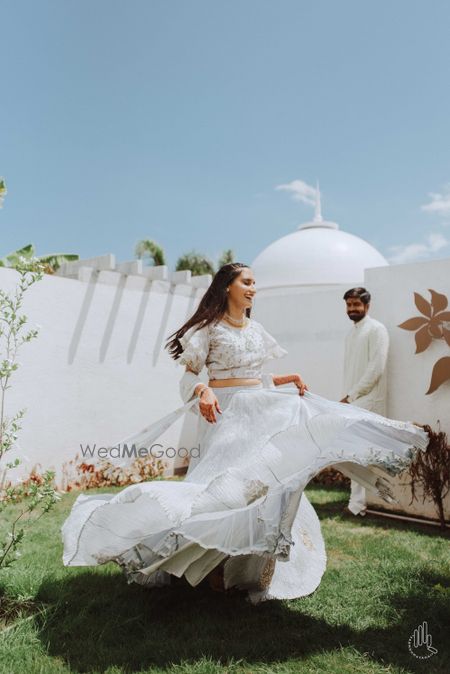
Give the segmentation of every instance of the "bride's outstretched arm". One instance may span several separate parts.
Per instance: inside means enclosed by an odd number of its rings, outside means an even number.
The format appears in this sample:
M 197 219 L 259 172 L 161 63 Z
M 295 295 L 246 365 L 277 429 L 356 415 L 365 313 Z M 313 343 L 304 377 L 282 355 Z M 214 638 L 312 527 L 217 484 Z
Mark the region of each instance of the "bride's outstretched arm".
M 304 383 L 299 373 L 292 373 L 294 374 L 278 375 L 272 375 L 274 385 L 279 386 L 285 384 L 292 383 L 296 385 L 299 390 L 299 394 L 303 395 L 305 390 L 308 390 L 308 386 Z

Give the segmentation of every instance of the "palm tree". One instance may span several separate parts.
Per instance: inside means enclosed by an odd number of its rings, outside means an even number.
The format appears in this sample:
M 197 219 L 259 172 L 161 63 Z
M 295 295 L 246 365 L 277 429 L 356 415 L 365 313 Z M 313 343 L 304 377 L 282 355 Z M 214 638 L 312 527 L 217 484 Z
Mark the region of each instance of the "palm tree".
M 227 249 L 222 252 L 222 254 L 219 259 L 218 266 L 219 268 L 226 264 L 228 264 L 234 262 L 234 251 L 231 249 Z
M 62 262 L 77 260 L 79 259 L 79 254 L 74 254 L 54 253 L 41 256 L 35 256 L 35 249 L 33 244 L 28 244 L 22 248 L 12 252 L 0 260 L 0 267 L 10 267 L 14 268 L 20 262 L 20 258 L 24 258 L 29 259 L 35 257 L 38 262 L 44 266 L 44 272 L 50 274 L 55 273 L 59 268 Z
M 138 242 L 135 248 L 135 256 L 139 259 L 146 258 L 152 261 L 152 264 L 156 266 L 165 265 L 165 257 L 163 249 L 157 244 L 153 240 L 145 239 Z
M 0 177 L 0 208 L 2 208 L 4 199 L 7 193 L 6 183 L 4 179 L 5 178 Z
M 35 256 L 35 249 L 33 244 L 28 244 L 20 249 L 12 252 L 0 260 L 0 267 L 16 267 L 20 262 L 20 258 L 29 259 L 35 257 L 38 262 L 44 267 L 43 272 L 53 274 L 60 266 L 62 262 L 75 260 L 79 260 L 79 255 L 75 254 L 54 253 L 41 256 Z M 4 198 L 7 193 L 6 183 L 4 179 L 0 177 L 0 209 L 3 205 Z
M 192 251 L 181 256 L 176 263 L 176 271 L 187 270 L 191 270 L 193 276 L 207 274 L 214 274 L 215 272 L 213 263 L 202 254 L 195 251 Z

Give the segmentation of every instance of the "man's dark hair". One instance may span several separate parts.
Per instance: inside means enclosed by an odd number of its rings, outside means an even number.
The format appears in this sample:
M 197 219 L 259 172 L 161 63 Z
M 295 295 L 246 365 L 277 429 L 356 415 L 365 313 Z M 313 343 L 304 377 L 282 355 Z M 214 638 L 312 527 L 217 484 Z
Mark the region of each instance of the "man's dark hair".
M 361 287 L 357 287 L 347 290 L 344 295 L 342 299 L 346 300 L 349 298 L 358 298 L 366 305 L 370 303 L 371 297 L 370 292 L 365 289 L 366 288 Z

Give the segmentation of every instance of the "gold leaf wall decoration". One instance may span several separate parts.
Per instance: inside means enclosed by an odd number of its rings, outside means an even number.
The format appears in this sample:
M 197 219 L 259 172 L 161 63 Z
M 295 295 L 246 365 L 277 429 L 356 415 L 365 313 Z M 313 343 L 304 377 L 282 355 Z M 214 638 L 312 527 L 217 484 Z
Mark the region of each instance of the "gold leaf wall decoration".
M 422 315 L 410 318 L 397 326 L 408 331 L 415 331 L 416 354 L 422 353 L 429 347 L 433 339 L 443 339 L 450 347 L 450 311 L 446 311 L 448 304 L 448 299 L 445 295 L 430 288 L 431 301 L 426 300 L 419 292 L 414 292 L 414 301 L 417 308 Z M 426 394 L 432 393 L 445 382 L 450 380 L 450 356 L 441 358 L 434 364 L 429 388 Z
M 441 384 L 450 379 L 450 357 L 442 357 L 434 364 L 430 385 L 427 394 L 434 392 Z

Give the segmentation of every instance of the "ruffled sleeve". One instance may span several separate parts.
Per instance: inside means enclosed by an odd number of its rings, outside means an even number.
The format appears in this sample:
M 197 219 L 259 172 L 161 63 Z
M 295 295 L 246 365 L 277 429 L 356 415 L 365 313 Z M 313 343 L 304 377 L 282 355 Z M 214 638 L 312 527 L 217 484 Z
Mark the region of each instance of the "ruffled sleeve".
M 209 351 L 209 336 L 207 327 L 197 329 L 197 325 L 187 331 L 179 340 L 183 348 L 183 351 L 179 359 L 179 363 L 188 367 L 198 375 L 203 368 Z
M 262 336 L 264 341 L 265 349 L 264 361 L 276 358 L 282 358 L 288 354 L 287 350 L 281 347 L 279 343 L 265 330 L 261 324 L 259 324 Z
M 198 384 L 203 382 L 199 375 L 205 364 L 209 350 L 209 334 L 206 327 L 197 330 L 195 325 L 184 334 L 179 340 L 183 348 L 183 352 L 178 360 L 179 364 L 189 367 L 190 371 L 186 371 L 183 375 L 179 384 L 180 396 L 185 403 L 189 402 L 195 396 L 195 389 Z

